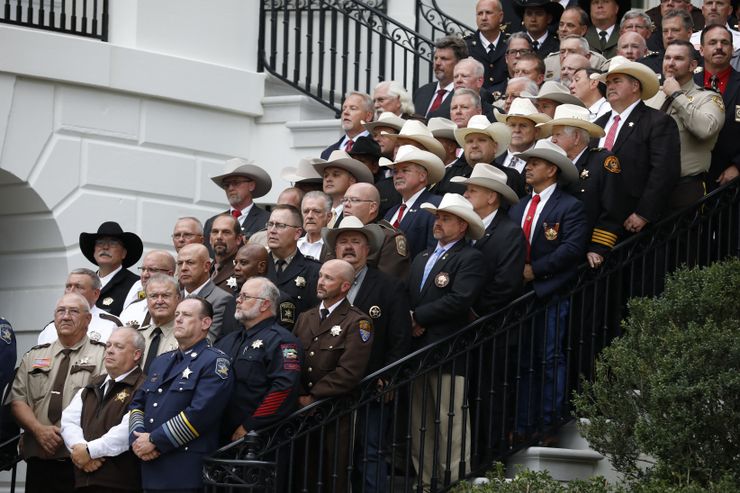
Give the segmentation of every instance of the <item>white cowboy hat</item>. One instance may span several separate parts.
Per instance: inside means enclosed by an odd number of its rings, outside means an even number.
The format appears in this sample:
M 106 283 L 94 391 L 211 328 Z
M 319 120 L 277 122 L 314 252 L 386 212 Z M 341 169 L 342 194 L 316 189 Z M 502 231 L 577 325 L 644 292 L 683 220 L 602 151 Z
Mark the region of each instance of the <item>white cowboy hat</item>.
M 370 132 L 377 127 L 388 127 L 399 131 L 407 121 L 391 112 L 382 112 L 376 120 L 371 122 L 362 122 L 362 125 Z
M 437 141 L 426 125 L 418 120 L 407 120 L 398 134 L 392 134 L 382 131 L 381 134 L 391 139 L 404 138 L 417 143 L 423 146 L 425 150 L 433 153 L 441 159 L 445 159 L 446 155 L 446 151 L 441 143 Z
M 495 109 L 494 112 L 496 119 L 500 122 L 506 123 L 509 117 L 519 117 L 528 119 L 536 123 L 544 123 L 550 120 L 549 116 L 539 112 L 530 99 L 519 97 L 513 100 L 508 113 L 504 114 Z
M 359 182 L 374 184 L 374 180 L 373 176 L 368 167 L 362 162 L 353 158 L 346 152 L 342 150 L 335 150 L 330 155 L 328 160 L 314 161 L 313 166 L 316 172 L 323 176 L 323 173 L 326 168 L 335 167 L 342 169 L 348 172 Z
M 514 204 L 518 202 L 519 198 L 515 192 L 507 185 L 507 176 L 505 172 L 490 164 L 484 163 L 479 163 L 474 166 L 470 177 L 456 176 L 451 178 L 450 182 L 459 183 L 465 185 L 473 185 L 482 187 L 499 193 L 505 201 L 510 204 Z
M 369 256 L 380 250 L 385 239 L 385 235 L 382 229 L 379 225 L 372 223 L 365 225 L 356 216 L 345 216 L 336 228 L 322 228 L 321 235 L 330 253 L 335 254 L 335 249 L 337 237 L 343 232 L 352 231 L 360 232 L 366 236 L 370 249 Z
M 532 158 L 539 158 L 555 165 L 561 170 L 561 181 L 565 183 L 571 183 L 578 180 L 578 172 L 576 167 L 573 163 L 567 156 L 564 150 L 555 144 L 546 139 L 539 139 L 532 149 L 524 152 L 515 154 L 516 157 L 525 160 Z
M 249 178 L 255 182 L 255 187 L 252 193 L 253 198 L 261 197 L 269 193 L 272 183 L 270 176 L 260 167 L 249 161 L 239 158 L 234 158 L 226 161 L 223 174 L 211 177 L 211 180 L 220 187 L 223 188 L 223 182 L 225 178 L 235 176 L 241 176 Z
M 298 161 L 298 165 L 295 167 L 285 167 L 281 172 L 281 178 L 292 183 L 321 183 L 323 179 L 321 175 L 314 169 L 313 164 L 321 162 L 325 162 L 325 160 L 318 158 L 303 158 Z
M 579 99 L 571 94 L 569 90 L 566 86 L 559 82 L 550 80 L 552 81 L 545 81 L 539 90 L 537 95 L 533 95 L 526 92 L 522 93 L 519 97 L 530 99 L 548 99 L 563 104 L 570 104 L 585 107 L 583 102 Z
M 466 128 L 460 128 L 455 131 L 455 137 L 458 144 L 463 148 L 466 136 L 476 133 L 486 135 L 498 144 L 495 157 L 498 157 L 506 152 L 511 140 L 511 131 L 505 124 L 497 122 L 492 124 L 485 115 L 473 115 L 470 119 Z
M 435 138 L 446 138 L 454 141 L 455 137 L 454 133 L 458 126 L 452 121 L 446 118 L 440 117 L 434 117 L 429 120 L 427 126 L 430 131 Z
M 414 163 L 426 169 L 428 174 L 428 184 L 430 185 L 438 182 L 444 177 L 445 169 L 444 164 L 440 158 L 434 154 L 417 148 L 411 145 L 404 145 L 399 148 L 396 154 L 396 161 L 391 161 L 383 157 L 379 161 L 379 166 L 393 167 L 399 164 L 408 163 Z
M 545 138 L 550 136 L 554 126 L 566 126 L 580 128 L 587 131 L 591 137 L 599 138 L 605 135 L 604 129 L 589 121 L 590 111 L 584 107 L 567 104 L 561 104 L 555 110 L 554 118 L 548 122 L 536 125 L 540 130 L 540 137 Z
M 465 199 L 462 195 L 454 193 L 446 193 L 442 198 L 439 206 L 426 202 L 421 204 L 420 208 L 433 214 L 439 211 L 453 214 L 468 223 L 467 236 L 472 239 L 479 239 L 484 235 L 485 229 L 482 219 L 478 216 L 470 202 Z
M 651 98 L 658 92 L 660 85 L 658 75 L 645 65 L 638 62 L 633 62 L 621 56 L 615 56 L 610 60 L 608 71 L 603 74 L 592 74 L 590 79 L 605 82 L 610 74 L 626 74 L 638 80 L 641 85 L 641 99 L 646 100 Z

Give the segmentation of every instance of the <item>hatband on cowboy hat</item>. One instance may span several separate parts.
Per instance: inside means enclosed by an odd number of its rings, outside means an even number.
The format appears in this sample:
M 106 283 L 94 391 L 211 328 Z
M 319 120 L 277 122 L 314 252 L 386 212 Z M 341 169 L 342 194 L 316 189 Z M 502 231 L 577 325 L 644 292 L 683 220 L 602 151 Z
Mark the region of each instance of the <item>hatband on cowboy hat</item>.
M 460 128 L 455 131 L 455 137 L 459 146 L 464 147 L 466 135 L 475 134 L 482 134 L 487 136 L 497 143 L 497 148 L 495 157 L 498 157 L 506 152 L 511 140 L 511 130 L 503 123 L 496 122 L 491 124 L 485 115 L 474 115 L 470 119 L 466 128 Z
M 135 264 L 140 258 L 143 252 L 143 243 L 139 236 L 131 232 L 125 232 L 117 222 L 109 221 L 101 224 L 96 233 L 80 233 L 79 240 L 80 249 L 84 256 L 93 264 L 98 265 L 94 257 L 95 243 L 97 239 L 104 237 L 110 237 L 118 239 L 126 250 L 126 255 L 122 262 L 122 267 L 127 268 Z
M 406 122 L 407 121 L 391 112 L 382 112 L 377 119 L 371 122 L 361 122 L 366 130 L 371 133 L 377 127 L 385 127 L 392 128 L 398 131 L 401 129 Z
M 452 193 L 446 193 L 438 206 L 427 202 L 421 204 L 420 208 L 434 214 L 438 212 L 446 212 L 454 215 L 465 221 L 469 225 L 466 236 L 472 239 L 479 239 L 483 236 L 485 229 L 482 220 L 475 211 L 471 203 L 460 194 Z
M 423 146 L 426 150 L 435 154 L 441 159 L 445 159 L 446 153 L 444 147 L 433 135 L 427 126 L 423 123 L 417 120 L 407 120 L 398 134 L 392 134 L 382 131 L 381 134 L 392 140 L 400 138 L 410 140 Z
M 546 99 L 554 101 L 561 104 L 570 104 L 585 107 L 584 103 L 575 96 L 571 94 L 568 88 L 559 82 L 550 80 L 544 82 L 536 96 L 525 92 L 520 95 L 520 97 L 530 99 Z
M 362 162 L 351 157 L 346 151 L 340 150 L 335 150 L 330 155 L 328 160 L 320 162 L 314 162 L 313 167 L 322 176 L 325 169 L 331 167 L 336 167 L 344 170 L 351 174 L 358 182 L 374 184 L 373 176 L 368 167 Z
M 599 138 L 605 135 L 604 129 L 589 120 L 590 115 L 590 111 L 584 107 L 567 104 L 562 104 L 556 108 L 553 120 L 535 126 L 540 129 L 540 137 L 545 138 L 551 136 L 553 127 L 558 126 L 566 126 L 580 128 L 587 131 L 591 137 Z
M 382 157 L 379 162 L 379 166 L 393 167 L 399 164 L 412 163 L 416 164 L 426 169 L 428 176 L 428 184 L 430 185 L 438 182 L 444 177 L 445 169 L 444 164 L 440 158 L 433 153 L 419 149 L 411 145 L 402 145 L 397 152 L 395 161 L 391 161 Z
M 233 158 L 226 161 L 224 168 L 224 172 L 220 175 L 211 177 L 211 180 L 220 187 L 223 188 L 223 182 L 225 178 L 235 176 L 243 176 L 255 181 L 255 187 L 252 193 L 252 198 L 256 198 L 264 196 L 270 191 L 272 184 L 270 176 L 260 167 L 249 161 L 239 158 Z
M 571 183 L 578 180 L 578 172 L 576 167 L 573 163 L 567 156 L 564 150 L 555 144 L 546 139 L 539 139 L 532 149 L 524 152 L 515 154 L 515 156 L 521 159 L 527 160 L 531 158 L 540 158 L 558 167 L 561 171 L 561 181 L 565 183 Z
M 518 117 L 528 119 L 536 123 L 544 123 L 552 119 L 547 115 L 539 112 L 530 99 L 519 97 L 513 100 L 510 107 L 509 112 L 505 114 L 498 111 L 498 109 L 494 109 L 494 114 L 498 122 L 507 123 L 508 119 L 512 117 Z
M 615 74 L 624 74 L 639 80 L 641 87 L 641 99 L 646 100 L 652 98 L 658 92 L 660 85 L 658 75 L 645 65 L 638 62 L 633 62 L 621 56 L 616 56 L 611 59 L 608 71 L 602 74 L 592 74 L 590 78 L 593 80 L 598 80 L 606 83 L 608 76 Z
M 368 240 L 370 251 L 369 256 L 380 250 L 385 239 L 385 235 L 382 229 L 379 225 L 372 223 L 365 225 L 356 216 L 345 216 L 337 227 L 333 228 L 323 227 L 321 233 L 322 237 L 331 255 L 335 253 L 336 241 L 339 235 L 345 232 L 352 231 L 359 232 L 365 235 Z
M 507 177 L 506 173 L 492 165 L 487 163 L 477 163 L 473 168 L 471 175 L 468 179 L 462 176 L 452 177 L 450 181 L 454 183 L 459 183 L 465 185 L 473 185 L 482 187 L 499 193 L 505 201 L 512 205 L 518 202 L 519 198 L 515 192 L 507 184 Z

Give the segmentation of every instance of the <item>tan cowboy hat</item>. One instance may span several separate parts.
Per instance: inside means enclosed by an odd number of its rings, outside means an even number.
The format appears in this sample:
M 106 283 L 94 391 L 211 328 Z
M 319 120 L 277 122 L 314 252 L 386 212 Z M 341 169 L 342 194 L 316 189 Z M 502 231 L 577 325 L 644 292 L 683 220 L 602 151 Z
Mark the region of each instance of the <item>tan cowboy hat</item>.
M 603 74 L 592 74 L 590 78 L 593 80 L 598 80 L 605 83 L 609 75 L 616 74 L 626 74 L 638 80 L 641 85 L 641 99 L 646 100 L 651 98 L 658 92 L 660 85 L 658 75 L 645 65 L 638 62 L 633 62 L 621 56 L 615 56 L 610 60 L 608 71 Z
M 314 161 L 313 166 L 316 172 L 323 176 L 323 171 L 329 167 L 336 167 L 344 170 L 350 173 L 359 182 L 374 184 L 373 176 L 368 167 L 360 161 L 352 158 L 348 153 L 342 150 L 335 150 L 330 155 L 328 160 Z
M 536 125 L 540 130 L 540 137 L 545 138 L 550 136 L 554 126 L 566 126 L 580 128 L 587 131 L 591 137 L 599 138 L 605 135 L 604 129 L 589 121 L 590 111 L 584 107 L 568 104 L 561 104 L 555 110 L 554 119 L 548 122 Z
M 223 174 L 211 177 L 211 180 L 223 189 L 223 182 L 225 178 L 235 176 L 243 176 L 255 181 L 255 188 L 252 194 L 253 198 L 261 197 L 269 193 L 272 183 L 270 176 L 260 167 L 249 161 L 239 158 L 234 158 L 226 161 Z
M 497 122 L 492 124 L 485 115 L 473 115 L 470 119 L 466 128 L 460 128 L 455 131 L 455 137 L 459 146 L 464 147 L 465 137 L 471 134 L 482 134 L 487 136 L 498 144 L 495 157 L 498 157 L 506 152 L 511 140 L 511 130 L 505 124 Z
M 453 214 L 468 223 L 467 236 L 472 239 L 478 240 L 484 235 L 485 229 L 482 220 L 475 211 L 471 203 L 460 194 L 452 193 L 446 193 L 442 198 L 439 206 L 426 202 L 421 204 L 420 208 L 433 214 L 439 211 Z
M 371 133 L 377 127 L 388 127 L 400 131 L 403 126 L 407 121 L 391 112 L 382 112 L 376 120 L 371 122 L 361 122 L 367 131 Z
M 446 118 L 440 117 L 434 117 L 429 120 L 427 125 L 433 136 L 438 139 L 440 138 L 444 138 L 455 141 L 455 137 L 454 133 L 458 126 L 452 121 Z
M 445 167 L 441 159 L 433 153 L 419 149 L 411 145 L 406 145 L 399 147 L 396 156 L 396 161 L 391 161 L 383 157 L 379 161 L 379 166 L 393 167 L 399 164 L 408 163 L 414 163 L 426 169 L 428 174 L 428 184 L 433 184 L 438 182 L 444 177 Z
M 465 185 L 473 185 L 482 187 L 499 193 L 505 201 L 510 204 L 514 204 L 518 202 L 519 198 L 515 192 L 507 185 L 507 176 L 505 172 L 490 164 L 484 163 L 477 163 L 474 167 L 470 177 L 456 176 L 451 178 L 450 182 L 459 183 Z
M 345 216 L 337 227 L 333 228 L 322 228 L 321 235 L 330 253 L 335 254 L 336 240 L 341 233 L 349 231 L 355 231 L 364 234 L 368 240 L 370 249 L 369 256 L 380 250 L 385 239 L 385 235 L 382 229 L 379 225 L 372 223 L 365 225 L 356 216 Z
M 549 116 L 539 112 L 530 99 L 519 97 L 513 100 L 508 113 L 504 114 L 495 109 L 494 112 L 496 119 L 500 122 L 506 123 L 509 117 L 519 117 L 528 119 L 536 123 L 544 123 L 550 120 Z
M 555 165 L 561 170 L 561 181 L 565 183 L 571 183 L 578 180 L 578 172 L 576 167 L 573 163 L 567 156 L 564 150 L 555 144 L 546 139 L 539 139 L 532 149 L 524 152 L 515 154 L 516 157 L 526 160 L 533 158 L 539 158 Z
M 325 162 L 325 160 L 318 158 L 303 158 L 298 161 L 298 165 L 295 167 L 285 167 L 281 172 L 281 178 L 292 183 L 322 183 L 323 179 L 321 175 L 314 169 L 313 165 L 320 162 Z
M 423 146 L 425 150 L 433 153 L 441 159 L 445 159 L 446 155 L 445 149 L 441 143 L 437 141 L 427 126 L 423 123 L 417 120 L 407 120 L 398 134 L 392 134 L 382 131 L 381 134 L 391 139 L 404 138 L 417 143 Z
M 548 99 L 563 104 L 570 104 L 585 107 L 582 101 L 570 93 L 569 89 L 561 83 L 556 81 L 545 81 L 539 90 L 537 95 L 533 95 L 526 92 L 522 93 L 519 97 L 530 99 Z

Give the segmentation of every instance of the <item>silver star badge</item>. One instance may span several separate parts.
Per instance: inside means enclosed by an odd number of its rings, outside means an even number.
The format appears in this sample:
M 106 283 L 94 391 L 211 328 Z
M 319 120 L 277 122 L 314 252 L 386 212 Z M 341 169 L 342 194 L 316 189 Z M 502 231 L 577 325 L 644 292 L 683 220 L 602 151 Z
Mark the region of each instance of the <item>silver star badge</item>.
M 190 374 L 194 372 L 188 367 L 187 366 L 183 372 L 182 377 L 185 379 L 189 379 Z
M 237 285 L 237 281 L 235 277 L 233 276 L 232 276 L 228 278 L 226 282 L 228 287 L 233 288 L 231 289 L 236 289 Z
M 341 334 L 342 330 L 340 326 L 338 325 L 334 325 L 330 330 L 330 332 L 332 336 L 338 336 Z
M 258 339 L 254 341 L 253 342 L 251 345 L 252 348 L 257 349 L 262 347 L 263 345 L 263 341 L 260 339 Z
M 629 127 L 633 127 L 634 126 L 634 122 L 629 122 L 628 125 Z

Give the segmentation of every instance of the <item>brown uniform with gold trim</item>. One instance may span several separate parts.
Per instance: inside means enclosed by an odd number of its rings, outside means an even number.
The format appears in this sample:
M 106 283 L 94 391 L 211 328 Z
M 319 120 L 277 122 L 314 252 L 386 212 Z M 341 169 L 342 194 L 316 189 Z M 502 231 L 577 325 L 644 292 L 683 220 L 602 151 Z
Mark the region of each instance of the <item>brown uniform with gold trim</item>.
M 407 278 L 411 262 L 410 254 L 406 238 L 402 231 L 394 228 L 388 221 L 382 220 L 377 222 L 385 234 L 385 239 L 379 251 L 368 257 L 367 264 L 371 266 L 376 267 L 383 272 L 398 279 L 405 279 Z
M 47 417 L 52 388 L 60 363 L 64 357 L 62 353 L 64 346 L 57 340 L 52 343 L 35 346 L 23 356 L 14 380 L 8 402 L 22 400 L 30 406 L 39 422 L 44 425 L 59 425 L 59 423 L 50 423 Z M 91 379 L 105 371 L 103 363 L 105 348 L 105 344 L 93 341 L 86 336 L 71 348 L 69 368 L 63 391 L 63 408 L 67 406 L 77 392 L 88 384 Z M 31 432 L 27 432 L 22 435 L 22 454 L 24 458 L 41 457 L 42 449 Z M 52 458 L 61 458 L 70 455 L 62 443 Z

